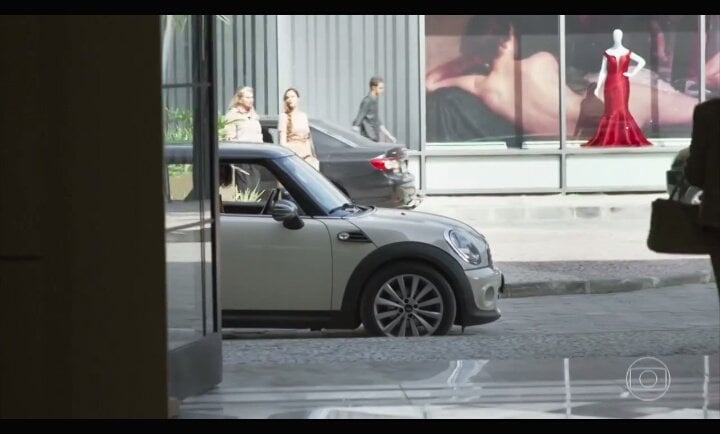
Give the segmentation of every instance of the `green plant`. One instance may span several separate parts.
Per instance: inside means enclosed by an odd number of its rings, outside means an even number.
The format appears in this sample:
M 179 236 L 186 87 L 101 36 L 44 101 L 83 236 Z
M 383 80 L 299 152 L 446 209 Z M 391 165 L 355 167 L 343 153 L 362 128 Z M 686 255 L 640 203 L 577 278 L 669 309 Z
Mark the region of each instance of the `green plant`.
M 176 176 L 188 173 L 188 174 L 192 174 L 192 164 L 169 164 L 168 167 L 168 176 Z
M 170 143 L 185 142 L 192 142 L 193 138 L 193 118 L 191 110 L 184 108 L 171 108 L 165 107 L 165 141 Z M 223 114 L 217 115 L 217 127 L 219 140 L 226 140 L 226 135 L 224 129 L 228 122 Z
M 227 134 L 225 130 L 225 126 L 229 124 L 229 122 L 223 114 L 219 114 L 217 118 L 218 138 L 218 139 L 222 141 L 227 139 Z
M 191 142 L 193 137 L 193 123 L 192 114 L 190 110 L 182 108 L 175 108 L 171 109 L 166 107 L 165 138 L 165 142 Z
M 258 202 L 262 200 L 262 196 L 266 192 L 263 190 L 259 190 L 257 184 L 253 189 L 247 188 L 242 190 L 238 190 L 235 199 L 236 201 L 247 202 Z

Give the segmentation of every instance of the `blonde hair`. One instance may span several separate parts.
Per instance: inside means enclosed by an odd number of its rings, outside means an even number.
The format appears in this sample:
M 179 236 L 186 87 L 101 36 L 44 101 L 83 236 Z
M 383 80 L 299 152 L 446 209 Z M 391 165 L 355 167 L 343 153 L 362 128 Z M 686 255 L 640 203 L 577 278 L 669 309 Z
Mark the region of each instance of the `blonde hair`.
M 246 93 L 251 92 L 249 93 L 254 93 L 253 88 L 249 86 L 243 86 L 237 90 L 233 96 L 229 105 L 229 109 L 231 109 L 240 105 L 240 100 Z

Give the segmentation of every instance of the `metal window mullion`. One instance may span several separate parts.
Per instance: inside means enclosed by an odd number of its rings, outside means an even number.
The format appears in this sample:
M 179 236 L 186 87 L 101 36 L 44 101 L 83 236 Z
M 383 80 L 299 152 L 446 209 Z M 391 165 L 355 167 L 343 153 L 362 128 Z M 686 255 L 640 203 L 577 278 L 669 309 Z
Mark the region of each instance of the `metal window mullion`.
M 699 90 L 700 102 L 704 102 L 706 99 L 706 59 L 706 15 L 699 15 L 698 24 L 700 60 L 698 73 L 699 75 Z
M 232 90 L 234 95 L 235 90 L 239 88 L 238 81 L 238 63 L 239 65 L 238 56 L 237 44 L 238 38 L 238 16 L 233 14 L 232 19 L 232 37 L 231 41 L 232 59 Z M 223 50 L 223 60 L 225 57 L 225 50 Z M 224 67 L 223 70 L 224 73 Z
M 566 112 L 567 96 L 565 91 L 566 87 L 566 54 L 565 15 L 558 15 L 559 54 L 560 104 L 559 110 L 560 124 L 560 148 L 561 152 L 560 157 L 560 187 L 561 193 L 565 194 L 567 190 L 567 167 L 566 148 L 567 126 Z
M 217 279 L 217 227 L 219 210 L 218 195 L 218 161 L 216 153 L 217 147 L 217 112 L 216 114 L 218 88 L 216 78 L 216 72 L 217 47 L 213 40 L 216 34 L 217 20 L 216 15 L 207 15 L 206 20 L 206 34 L 203 39 L 206 49 L 205 79 L 210 85 L 206 91 L 206 126 L 207 130 L 206 139 L 206 154 L 207 162 L 206 169 L 209 173 L 206 179 L 209 184 L 209 192 L 208 203 L 210 207 L 210 217 L 205 222 L 210 225 L 210 240 L 203 239 L 203 255 L 205 255 L 205 243 L 209 241 L 211 248 L 210 257 L 212 265 L 210 269 L 211 276 L 211 288 L 206 288 L 203 284 L 203 326 L 206 334 L 218 332 L 220 328 L 220 317 L 218 307 L 217 292 L 218 288 Z M 207 291 L 211 291 L 212 299 L 212 305 L 209 313 L 210 307 L 206 305 L 207 299 Z M 211 315 L 211 330 L 207 329 L 208 323 L 206 315 Z M 204 258 L 202 269 L 206 269 L 205 264 L 206 258 Z
M 419 135 L 419 149 L 420 153 L 419 170 L 420 184 L 419 182 L 420 191 L 424 194 L 427 188 L 426 171 L 426 109 L 425 74 L 426 70 L 425 15 L 418 15 L 418 42 L 420 47 L 418 56 L 419 68 L 419 100 L 420 104 Z
M 205 303 L 206 297 L 206 276 L 204 238 L 205 214 L 205 179 L 207 174 L 205 156 L 205 150 L 207 142 L 205 133 L 204 110 L 202 103 L 204 99 L 202 95 L 205 89 L 193 85 L 193 103 L 194 108 L 193 125 L 194 136 L 193 141 L 193 161 L 194 165 L 193 172 L 197 174 L 197 183 L 200 219 L 202 223 L 200 234 L 200 263 L 201 289 L 200 294 L 202 335 L 207 336 L 206 322 L 207 308 Z M 206 66 L 206 59 L 204 47 L 205 31 L 204 15 L 193 15 L 193 53 L 192 57 L 193 61 L 192 78 L 193 84 L 200 82 L 205 79 L 203 71 Z

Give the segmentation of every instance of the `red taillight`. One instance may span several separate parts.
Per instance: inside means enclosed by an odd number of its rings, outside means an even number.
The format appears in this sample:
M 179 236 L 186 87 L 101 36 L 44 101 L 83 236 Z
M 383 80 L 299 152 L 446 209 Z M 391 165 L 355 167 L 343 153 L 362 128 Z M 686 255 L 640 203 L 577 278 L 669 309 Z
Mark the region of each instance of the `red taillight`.
M 395 170 L 399 168 L 399 164 L 398 160 L 390 158 L 386 158 L 383 154 L 370 160 L 370 164 L 375 168 L 382 171 L 389 170 Z

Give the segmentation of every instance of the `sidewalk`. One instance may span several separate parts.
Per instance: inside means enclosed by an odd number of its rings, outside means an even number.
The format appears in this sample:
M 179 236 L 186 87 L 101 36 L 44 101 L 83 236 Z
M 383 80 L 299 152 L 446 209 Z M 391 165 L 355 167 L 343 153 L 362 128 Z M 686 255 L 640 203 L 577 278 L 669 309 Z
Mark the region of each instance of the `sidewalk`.
M 494 263 L 506 274 L 506 288 L 503 297 L 519 297 L 545 295 L 618 292 L 694 283 L 706 283 L 713 280 L 711 265 L 708 256 L 657 254 L 646 247 L 652 201 L 667 194 L 570 194 L 566 195 L 505 196 L 427 196 L 416 210 L 450 216 L 468 223 L 486 236 L 491 246 Z
M 672 380 L 657 380 L 652 388 L 628 385 L 629 368 L 640 359 L 633 357 L 606 357 L 507 359 L 466 359 L 446 361 L 359 362 L 265 365 L 237 365 L 225 371 L 222 385 L 201 395 L 188 398 L 181 404 L 178 417 L 185 419 L 199 418 L 280 419 L 378 419 L 399 418 L 422 419 L 519 419 L 620 418 L 624 419 L 677 418 L 718 419 L 718 355 L 663 355 L 663 367 Z

